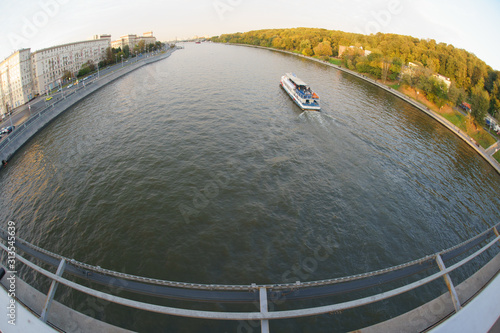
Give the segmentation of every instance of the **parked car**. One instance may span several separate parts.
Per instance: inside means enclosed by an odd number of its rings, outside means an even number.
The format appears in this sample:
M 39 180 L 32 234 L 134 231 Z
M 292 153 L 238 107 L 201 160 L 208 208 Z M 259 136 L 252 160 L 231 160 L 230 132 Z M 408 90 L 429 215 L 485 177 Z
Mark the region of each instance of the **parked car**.
M 10 126 L 3 128 L 0 132 L 0 134 L 8 134 L 12 132 L 15 128 L 15 126 Z

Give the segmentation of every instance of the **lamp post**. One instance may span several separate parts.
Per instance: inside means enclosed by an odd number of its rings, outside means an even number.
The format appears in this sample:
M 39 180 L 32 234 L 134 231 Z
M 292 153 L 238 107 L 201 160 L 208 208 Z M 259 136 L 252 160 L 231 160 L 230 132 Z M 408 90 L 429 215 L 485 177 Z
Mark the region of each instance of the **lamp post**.
M 121 55 L 122 69 L 123 67 L 123 55 Z
M 13 109 L 12 107 L 12 109 L 9 113 L 9 117 L 11 125 L 12 126 L 13 126 L 12 117 L 13 111 L 12 113 Z
M 97 64 L 97 74 L 98 74 L 97 78 L 101 77 L 100 76 L 99 71 L 99 61 Z

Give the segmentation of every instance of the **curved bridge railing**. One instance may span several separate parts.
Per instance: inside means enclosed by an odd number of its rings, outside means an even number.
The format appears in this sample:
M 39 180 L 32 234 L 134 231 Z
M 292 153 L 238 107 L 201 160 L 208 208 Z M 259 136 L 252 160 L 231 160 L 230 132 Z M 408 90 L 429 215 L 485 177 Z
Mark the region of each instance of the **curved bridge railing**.
M 196 318 L 226 320 L 260 320 L 262 332 L 269 332 L 269 320 L 282 319 L 318 315 L 358 307 L 393 297 L 429 283 L 440 278 L 444 279 L 456 312 L 462 308 L 449 274 L 500 242 L 500 236 L 497 225 L 458 245 L 434 254 L 400 265 L 372 272 L 345 277 L 315 281 L 278 284 L 246 285 L 196 284 L 154 279 L 121 273 L 90 265 L 52 253 L 27 242 L 19 238 L 15 238 L 15 247 L 25 254 L 50 266 L 56 273 L 43 268 L 16 252 L 16 259 L 35 271 L 44 275 L 52 281 L 40 318 L 45 322 L 58 283 L 97 298 L 134 308 L 164 314 Z M 258 303 L 260 311 L 256 312 L 227 312 L 205 311 L 165 306 L 142 302 L 118 296 L 87 287 L 65 278 L 62 274 L 71 275 L 98 284 L 117 287 L 122 291 L 177 300 L 218 303 Z M 380 293 L 335 304 L 290 310 L 269 311 L 268 302 L 279 302 L 322 298 L 344 294 L 389 284 L 397 281 L 403 281 L 403 285 Z M 0 229 L 0 236 L 7 244 L 0 243 L 1 252 L 10 253 L 9 231 Z M 404 282 L 417 275 L 418 279 L 412 282 Z M 445 265 L 452 260 L 451 266 Z

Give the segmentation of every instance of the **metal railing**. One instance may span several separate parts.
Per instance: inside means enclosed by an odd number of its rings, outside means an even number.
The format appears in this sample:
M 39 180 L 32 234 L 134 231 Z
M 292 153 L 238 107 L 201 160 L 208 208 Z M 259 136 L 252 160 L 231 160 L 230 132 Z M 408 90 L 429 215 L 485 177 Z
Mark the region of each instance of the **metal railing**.
M 227 285 L 215 284 L 197 284 L 154 279 L 117 272 L 84 263 L 58 255 L 17 238 L 15 246 L 24 253 L 58 270 L 54 274 L 16 253 L 16 259 L 37 272 L 51 279 L 51 285 L 40 318 L 45 321 L 56 289 L 59 283 L 94 297 L 125 306 L 158 313 L 184 317 L 225 320 L 261 320 L 261 332 L 269 332 L 269 320 L 292 318 L 318 315 L 358 307 L 390 298 L 409 291 L 440 278 L 444 279 L 456 311 L 460 311 L 461 305 L 449 274 L 478 256 L 500 241 L 500 235 L 498 231 L 499 224 L 458 245 L 434 254 L 396 266 L 372 272 L 345 277 L 317 281 L 276 284 Z M 103 285 L 119 286 L 120 290 L 139 294 L 178 300 L 201 302 L 259 303 L 259 312 L 224 312 L 195 310 L 151 304 L 121 297 L 84 286 L 62 276 L 70 275 Z M 268 300 L 290 301 L 321 298 L 343 294 L 375 287 L 401 280 L 427 271 L 432 268 L 439 270 L 435 273 L 429 273 L 423 278 L 377 294 L 335 304 L 290 310 L 269 311 Z M 6 230 L 0 229 L 0 237 L 6 241 L 8 237 Z M 444 263 L 468 255 L 448 267 Z M 7 253 L 7 246 L 0 242 L 0 248 Z

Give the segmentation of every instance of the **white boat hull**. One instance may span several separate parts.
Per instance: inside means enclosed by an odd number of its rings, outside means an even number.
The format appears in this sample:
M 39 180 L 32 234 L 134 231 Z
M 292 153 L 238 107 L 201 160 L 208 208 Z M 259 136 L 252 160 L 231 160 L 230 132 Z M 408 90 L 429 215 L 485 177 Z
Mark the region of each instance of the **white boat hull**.
M 282 87 L 297 105 L 303 110 L 311 110 L 318 111 L 321 109 L 317 100 L 313 99 L 309 100 L 305 100 L 299 96 L 289 79 L 288 79 L 286 75 L 281 77 L 281 81 L 280 84 Z

